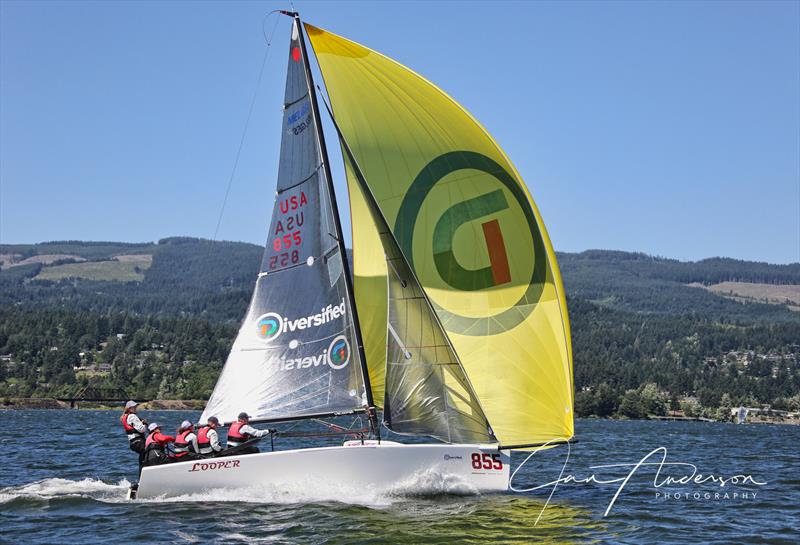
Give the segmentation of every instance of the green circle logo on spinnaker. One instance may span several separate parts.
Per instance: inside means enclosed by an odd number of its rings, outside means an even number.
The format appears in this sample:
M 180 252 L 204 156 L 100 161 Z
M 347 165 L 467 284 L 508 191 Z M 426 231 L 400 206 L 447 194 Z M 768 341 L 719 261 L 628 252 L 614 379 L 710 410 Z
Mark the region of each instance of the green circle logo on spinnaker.
M 447 331 L 468 335 L 491 335 L 510 330 L 526 319 L 541 296 L 547 273 L 547 258 L 544 242 L 532 208 L 522 187 L 510 173 L 494 160 L 480 153 L 468 151 L 453 151 L 439 156 L 431 161 L 423 168 L 409 187 L 398 211 L 394 227 L 394 234 L 411 267 L 421 276 L 414 264 L 414 244 L 416 228 L 421 209 L 437 184 L 450 174 L 461 170 L 470 169 L 489 174 L 495 181 L 495 188 L 453 204 L 439 215 L 431 234 L 432 240 L 423 241 L 431 244 L 434 268 L 443 282 L 455 291 L 483 293 L 490 298 L 497 297 L 491 289 L 504 286 L 526 285 L 524 292 L 514 304 L 496 305 L 507 308 L 491 315 L 479 317 L 461 315 L 445 308 L 437 301 L 432 301 Z M 531 239 L 529 248 L 514 248 L 515 252 L 524 250 L 532 254 L 531 274 L 515 274 L 510 264 L 507 241 L 514 240 L 518 247 L 520 238 L 509 232 L 505 236 L 501 221 L 496 216 L 501 212 L 511 210 L 516 204 L 524 217 Z M 488 257 L 489 266 L 469 270 L 460 263 L 454 250 L 457 230 L 461 227 L 479 220 L 483 240 L 474 239 L 474 247 L 485 246 Z

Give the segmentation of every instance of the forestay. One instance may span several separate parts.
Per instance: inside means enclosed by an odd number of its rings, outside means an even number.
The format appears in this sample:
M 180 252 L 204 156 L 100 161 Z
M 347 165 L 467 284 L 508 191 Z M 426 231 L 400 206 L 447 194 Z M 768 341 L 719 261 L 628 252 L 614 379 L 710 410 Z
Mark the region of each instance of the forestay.
M 298 23 L 294 22 L 290 43 L 277 190 L 265 253 L 249 309 L 212 395 L 202 415 L 202 421 L 214 414 L 226 423 L 234 421 L 240 411 L 246 411 L 256 420 L 277 420 L 325 414 L 351 412 L 363 407 L 365 390 L 353 327 L 352 312 L 342 270 L 342 264 L 324 172 L 305 70 Z

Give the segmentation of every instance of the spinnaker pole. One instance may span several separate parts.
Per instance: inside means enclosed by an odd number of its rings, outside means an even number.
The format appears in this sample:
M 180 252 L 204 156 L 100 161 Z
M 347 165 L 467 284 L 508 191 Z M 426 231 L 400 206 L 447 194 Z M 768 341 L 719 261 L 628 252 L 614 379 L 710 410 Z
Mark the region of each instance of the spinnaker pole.
M 370 381 L 353 286 L 350 267 L 342 233 L 342 227 L 330 168 L 330 164 L 324 136 L 313 78 L 307 53 L 305 40 L 299 14 L 295 12 L 281 12 L 286 15 L 293 16 L 295 28 L 299 35 L 299 39 L 314 121 L 331 204 L 336 232 L 335 235 L 341 256 L 347 294 L 351 306 L 353 323 L 356 341 L 366 393 L 366 398 L 368 409 L 367 413 L 374 436 L 380 440 L 380 427 L 377 421 L 377 414 L 371 388 Z

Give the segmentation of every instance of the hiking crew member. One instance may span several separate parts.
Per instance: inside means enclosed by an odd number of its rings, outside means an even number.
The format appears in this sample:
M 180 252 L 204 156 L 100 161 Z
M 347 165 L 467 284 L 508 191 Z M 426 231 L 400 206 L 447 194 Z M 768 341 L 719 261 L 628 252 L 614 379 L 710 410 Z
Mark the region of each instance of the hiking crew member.
M 259 438 L 267 435 L 271 432 L 268 430 L 259 430 L 248 425 L 250 416 L 247 413 L 243 412 L 238 415 L 238 420 L 231 425 L 228 431 L 227 438 L 227 448 L 229 449 L 238 446 L 252 438 Z M 247 454 L 260 452 L 256 446 L 252 445 L 237 451 L 237 454 Z
M 147 434 L 146 422 L 142 421 L 136 413 L 138 404 L 132 400 L 126 403 L 124 411 L 120 419 L 129 442 L 130 449 L 135 452 L 141 454 L 144 449 L 145 438 Z
M 144 465 L 156 465 L 168 462 L 169 458 L 166 451 L 166 446 L 170 443 L 174 442 L 175 438 L 161 433 L 160 426 L 156 423 L 151 423 L 148 427 L 149 433 L 145 441 L 144 460 Z
M 176 460 L 185 460 L 194 459 L 199 452 L 198 438 L 194 431 L 194 426 L 188 420 L 184 420 L 179 429 L 173 445 L 173 456 Z
M 200 455 L 208 455 L 222 451 L 222 446 L 220 445 L 218 432 L 216 430 L 219 425 L 218 417 L 212 416 L 207 419 L 207 424 L 199 429 L 197 436 L 199 451 Z

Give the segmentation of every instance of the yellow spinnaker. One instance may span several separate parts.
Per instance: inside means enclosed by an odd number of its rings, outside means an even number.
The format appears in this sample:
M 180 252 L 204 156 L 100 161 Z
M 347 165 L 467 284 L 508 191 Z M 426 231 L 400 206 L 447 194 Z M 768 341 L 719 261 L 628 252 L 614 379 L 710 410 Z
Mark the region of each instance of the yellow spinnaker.
M 306 24 L 338 124 L 405 256 L 418 277 L 445 328 L 499 441 L 504 445 L 522 445 L 570 438 L 573 434 L 573 394 L 570 334 L 564 292 L 554 253 L 539 212 L 518 173 L 495 141 L 463 108 L 429 81 L 389 58 L 342 37 Z M 356 297 L 362 324 L 380 325 L 364 327 L 364 339 L 373 385 L 382 381 L 386 341 L 386 270 L 379 239 L 355 178 L 348 172 L 353 232 Z M 383 392 L 375 387 L 376 400 L 383 399 Z

